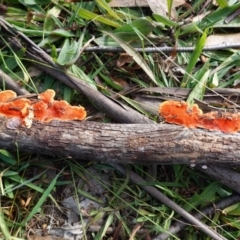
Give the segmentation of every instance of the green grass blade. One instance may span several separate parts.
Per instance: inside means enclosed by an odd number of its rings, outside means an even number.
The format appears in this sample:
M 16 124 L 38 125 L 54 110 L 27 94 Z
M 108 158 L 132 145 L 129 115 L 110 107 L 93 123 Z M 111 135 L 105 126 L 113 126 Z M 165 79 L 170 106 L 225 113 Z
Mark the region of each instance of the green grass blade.
M 103 201 L 97 197 L 96 197 L 92 195 L 87 192 L 80 189 L 77 189 L 77 193 L 81 194 L 80 195 L 85 197 L 100 204 L 104 204 L 104 201 Z
M 225 68 L 231 66 L 229 67 L 233 67 L 237 64 L 234 64 L 239 60 L 240 56 L 240 51 L 235 51 L 235 53 L 234 53 L 229 57 L 224 60 L 218 67 L 211 71 L 210 76 L 211 76 L 215 73 Z
M 195 207 L 205 203 L 202 202 L 202 199 L 208 199 L 209 201 L 213 200 L 214 202 L 215 193 L 219 190 L 221 186 L 220 183 L 216 182 L 213 182 L 204 188 L 204 189 L 201 193 L 201 194 L 196 193 L 192 198 L 189 203 L 186 203 L 186 205 L 184 207 L 185 210 L 188 211 L 192 210 L 194 206 Z
M 53 18 L 54 15 L 56 18 L 59 17 L 60 12 L 61 14 L 61 9 L 59 7 L 55 6 L 54 7 L 48 10 L 47 13 L 46 18 L 44 20 L 43 31 L 44 29 L 43 34 L 45 31 L 49 31 L 47 32 L 54 30 L 55 26 L 55 22 Z
M 57 63 L 63 66 L 69 67 L 70 66 L 76 62 L 80 55 L 80 50 L 82 47 L 82 38 L 80 38 L 78 42 L 74 41 L 75 40 L 71 40 L 67 38 L 66 38 L 64 42 L 64 44 L 59 55 L 57 59 Z
M 63 93 L 63 99 L 68 102 L 71 103 L 72 99 L 73 99 L 74 91 L 73 89 L 67 86 L 64 86 Z
M 238 9 L 239 9 L 240 5 L 239 3 L 237 4 L 235 4 L 235 5 L 223 8 L 219 8 L 218 10 L 214 11 L 210 14 L 208 15 L 198 23 L 199 27 L 203 28 L 204 26 L 204 31 L 207 28 L 214 27 L 214 26 L 217 22 L 222 20 L 223 19 L 227 18 L 227 17 Z
M 158 86 L 158 84 L 152 71 L 149 67 L 146 62 L 143 58 L 135 49 L 125 42 L 123 41 L 114 34 L 109 32 L 105 32 L 104 30 L 104 33 L 108 35 L 112 38 L 132 57 L 135 61 L 145 72 L 154 83 Z
M 110 6 L 109 6 L 105 0 L 96 0 L 95 2 L 101 7 L 107 11 L 110 16 L 111 16 L 117 20 L 122 21 L 122 20 L 115 11 L 114 12 Z
M 4 235 L 5 239 L 11 240 L 12 238 L 7 226 L 7 225 L 5 221 L 3 209 L 0 204 L 0 225 L 1 233 Z
M 16 158 L 9 152 L 6 150 L 1 149 L 0 152 L 0 159 L 5 162 L 9 164 L 10 166 L 16 164 L 17 162 Z
M 117 28 L 121 26 L 120 24 L 114 21 L 108 19 L 100 15 L 98 15 L 89 11 L 85 9 L 81 8 L 78 13 L 79 16 L 83 18 L 88 20 L 97 21 L 110 26 Z
M 44 192 L 38 201 L 29 214 L 24 220 L 22 224 L 25 225 L 39 210 L 42 205 L 49 196 L 51 192 L 55 186 L 58 178 L 63 171 L 65 169 L 61 169 L 63 170 L 58 173 L 58 174 L 52 181 L 48 187 Z
M 173 4 L 173 0 L 167 0 L 168 14 L 169 18 L 171 18 L 171 13 Z
M 11 73 L 18 65 L 14 57 L 11 54 L 10 56 L 8 55 L 3 54 L 1 50 L 0 51 L 0 59 L 1 59 L 3 63 L 0 65 L 0 69 L 6 73 Z M 19 57 L 20 58 L 24 57 L 25 51 L 26 50 L 22 49 L 16 52 L 16 53 Z
M 15 60 L 19 67 L 22 71 L 22 73 L 24 76 L 23 82 L 26 84 L 27 84 L 29 80 L 30 81 L 32 85 L 33 89 L 34 87 L 35 92 L 38 92 L 34 83 L 25 66 L 21 60 L 15 52 L 9 45 L 2 36 L 1 38 L 6 45 L 7 46 L 8 46 L 15 59 Z
M 86 74 L 85 73 L 84 71 L 75 65 L 72 65 L 69 69 L 69 71 L 72 71 L 68 73 L 71 74 L 73 74 L 78 77 L 82 80 L 89 84 L 93 89 L 97 90 L 97 87 L 95 82 Z
M 120 91 L 124 89 L 123 88 L 122 86 L 118 84 L 113 81 L 112 80 L 111 78 L 103 73 L 99 72 L 99 74 L 104 81 L 109 85 L 116 90 Z
M 141 46 L 141 42 L 144 38 L 150 34 L 154 27 L 152 23 L 149 20 L 145 19 L 140 19 L 133 21 L 130 23 L 116 29 L 114 31 L 115 36 L 119 38 L 132 46 Z M 105 46 L 118 47 L 119 43 L 117 42 L 109 36 L 108 35 L 104 35 L 94 40 L 98 45 Z
M 125 100 L 123 101 L 125 101 L 130 105 L 134 107 L 136 109 L 143 114 L 147 116 L 149 115 L 149 113 L 141 108 L 139 104 L 133 100 L 127 97 L 120 95 L 121 98 Z
M 240 5 L 239 3 L 229 7 L 221 8 L 217 9 L 219 10 L 214 11 L 205 17 L 200 21 L 196 23 L 197 22 L 192 22 L 194 23 L 187 24 L 181 27 L 181 31 L 180 36 L 188 33 L 192 33 L 197 31 L 202 32 L 200 31 L 205 31 L 206 29 L 215 27 L 215 25 L 217 26 L 219 22 L 222 22 L 222 24 L 227 17 L 238 9 L 239 9 Z M 224 25 L 226 28 L 229 24 L 224 23 Z
M 202 100 L 206 87 L 206 83 L 207 83 L 210 72 L 210 70 L 206 71 L 204 75 L 200 80 L 195 86 L 189 95 L 188 100 L 187 98 L 187 102 L 191 105 L 190 106 L 194 104 L 194 99 L 198 99 Z
M 109 203 L 113 202 L 118 196 L 118 199 L 120 195 L 121 197 L 121 193 L 124 192 L 124 191 L 127 187 L 129 183 L 129 174 L 127 171 L 127 174 L 123 183 L 116 191 L 114 195 L 113 194 L 112 199 L 110 199 Z
M 31 29 L 26 29 L 26 28 L 14 25 L 15 28 L 20 32 L 22 32 L 27 35 L 30 36 L 38 37 L 38 36 L 42 37 L 43 35 L 43 30 Z M 44 31 L 44 35 L 47 36 L 52 32 L 49 31 Z
M 191 73 L 201 54 L 206 40 L 207 34 L 207 32 L 205 31 L 198 42 L 197 43 L 195 48 L 192 54 L 188 65 L 186 69 L 186 73 L 184 75 L 181 85 L 182 88 L 186 87 L 189 80 L 191 76 Z
M 128 34 L 135 33 L 136 35 L 136 29 L 144 36 L 146 36 L 151 32 L 154 27 L 153 25 L 148 19 L 144 18 L 145 19 L 139 19 L 132 21 L 132 22 L 125 25 L 114 30 L 114 33 L 130 33 Z
M 164 25 L 172 27 L 178 27 L 179 25 L 179 24 L 173 21 L 170 21 L 172 20 L 166 18 L 162 16 L 157 14 L 153 14 L 153 16 L 155 19 L 157 21 L 164 24 Z
M 100 239 L 104 239 L 104 237 L 106 234 L 108 228 L 110 227 L 113 222 L 114 216 L 113 214 L 109 214 L 109 215 L 106 220 L 105 223 L 104 227 L 103 227 L 96 238 L 97 239 L 102 240 Z
M 219 7 L 223 8 L 228 6 L 228 2 L 225 0 L 216 0 L 216 1 L 219 6 Z

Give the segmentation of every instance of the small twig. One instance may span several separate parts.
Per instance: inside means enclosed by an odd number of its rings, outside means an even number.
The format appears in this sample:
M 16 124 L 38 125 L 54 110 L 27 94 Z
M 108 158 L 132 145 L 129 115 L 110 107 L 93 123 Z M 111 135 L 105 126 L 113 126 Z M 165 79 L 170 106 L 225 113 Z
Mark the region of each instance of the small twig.
M 137 232 L 139 231 L 139 228 L 140 230 L 143 225 L 143 223 L 138 223 L 134 228 L 132 231 L 131 236 L 130 234 L 129 240 L 134 240 L 135 237 Z
M 37 101 L 37 98 L 38 94 L 32 94 L 28 93 L 30 94 L 22 95 L 18 96 L 14 98 L 12 98 L 6 101 L 7 102 L 11 102 L 16 100 L 19 99 L 28 98 L 29 99 L 33 98 L 31 99 L 36 99 Z
M 220 200 L 219 202 L 215 203 L 214 202 L 214 206 L 212 205 L 206 207 L 198 212 L 192 213 L 192 217 L 193 216 L 198 219 L 202 219 L 204 215 L 209 216 L 215 213 L 216 210 L 221 210 L 240 201 L 240 195 L 238 194 L 232 194 L 232 195 Z M 168 233 L 162 233 L 155 237 L 153 240 L 164 240 L 168 239 L 171 235 L 176 234 L 184 228 L 188 224 L 182 219 L 178 219 L 175 223 L 174 222 L 170 228 L 169 227 Z
M 16 92 L 17 94 L 22 95 L 29 94 L 29 92 L 24 88 L 23 88 L 18 84 L 10 77 L 1 70 L 0 71 L 0 81 L 2 86 L 6 86 L 8 90 L 9 89 L 10 89 Z
M 240 13 L 240 9 L 237 9 L 237 10 L 228 16 L 224 21 L 224 23 L 228 24 L 237 17 L 238 17 Z
M 164 46 L 162 47 L 152 47 L 138 48 L 134 48 L 134 50 L 138 52 L 150 53 L 173 52 L 171 51 L 184 52 L 193 52 L 195 48 L 195 46 L 187 47 L 178 47 Z M 99 46 L 95 46 L 93 47 L 88 47 L 84 48 L 83 52 L 125 52 L 124 48 L 118 47 Z M 227 49 L 232 48 L 240 48 L 240 43 L 238 42 L 234 43 L 229 43 L 231 44 L 226 43 L 222 44 L 208 46 L 204 47 L 202 51 L 214 51 Z M 57 48 L 58 53 L 60 50 L 61 52 L 61 48 Z M 50 48 L 49 50 L 45 50 L 48 52 L 51 52 Z
M 239 184 L 240 180 L 240 173 L 236 171 L 233 169 L 226 167 L 214 166 L 210 165 L 205 168 L 201 168 L 203 167 L 199 165 L 198 164 L 195 168 L 205 174 L 228 187 L 234 191 L 240 194 L 240 188 Z
M 186 211 L 163 194 L 160 191 L 153 187 L 144 185 L 145 180 L 140 177 L 132 171 L 128 171 L 129 177 L 133 182 L 137 184 L 146 191 L 164 204 L 172 209 L 181 216 L 183 217 L 192 224 L 196 226 L 204 232 L 209 236 L 213 238 L 213 239 L 220 240 L 227 239 L 222 236 L 213 230 Z M 120 166 L 120 165 L 113 163 L 109 164 L 124 175 L 126 176 L 127 172 L 125 168 Z

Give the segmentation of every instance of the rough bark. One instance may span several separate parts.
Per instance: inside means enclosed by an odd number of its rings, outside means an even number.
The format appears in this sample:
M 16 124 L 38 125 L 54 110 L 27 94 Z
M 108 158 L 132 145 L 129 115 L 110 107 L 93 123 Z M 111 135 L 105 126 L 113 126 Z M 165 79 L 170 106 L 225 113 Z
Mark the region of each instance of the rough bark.
M 17 144 L 19 150 L 30 152 L 52 155 L 57 155 L 77 158 L 81 160 L 90 160 L 108 162 L 131 163 L 148 163 L 171 164 L 182 163 L 180 164 L 201 163 L 229 164 L 236 165 L 240 164 L 240 146 L 239 142 L 240 138 L 240 133 L 234 134 L 225 134 L 218 132 L 211 132 L 199 129 L 187 129 L 180 126 L 161 124 L 107 124 L 92 122 L 81 122 L 75 121 L 65 122 L 53 121 L 49 123 L 34 122 L 30 129 L 20 127 L 16 130 L 6 128 L 6 118 L 0 117 L 0 148 L 4 148 L 14 150 Z
M 202 168 L 202 167 L 197 165 L 195 168 L 200 171 L 209 176 L 228 187 L 237 193 L 240 194 L 240 188 L 239 184 L 240 180 L 240 173 L 237 171 L 233 169 L 224 167 L 222 166 L 209 166 L 206 168 Z

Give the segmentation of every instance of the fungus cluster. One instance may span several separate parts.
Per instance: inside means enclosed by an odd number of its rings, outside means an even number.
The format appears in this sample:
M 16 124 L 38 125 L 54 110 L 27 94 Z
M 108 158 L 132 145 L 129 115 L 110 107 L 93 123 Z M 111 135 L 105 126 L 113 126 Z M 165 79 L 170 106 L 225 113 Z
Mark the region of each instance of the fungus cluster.
M 181 102 L 170 100 L 171 101 L 166 101 L 161 104 L 159 108 L 159 114 L 164 118 L 166 122 L 185 126 L 191 128 L 195 128 L 197 127 L 210 130 L 219 130 L 225 133 L 234 133 L 240 131 L 240 113 L 220 112 L 215 112 L 203 113 L 201 109 L 200 110 L 196 104 L 190 107 L 188 103 L 182 101 Z
M 10 90 L 0 92 L 0 114 L 5 116 L 10 119 L 7 124 L 7 127 L 15 129 L 19 125 L 30 128 L 33 120 L 37 120 L 45 122 L 48 122 L 52 120 L 68 121 L 69 120 L 82 120 L 86 118 L 86 110 L 82 107 L 72 106 L 67 102 L 62 100 L 58 101 L 54 100 L 55 92 L 52 90 L 48 90 L 38 95 L 38 100 L 32 100 L 25 98 L 17 98 L 16 93 Z

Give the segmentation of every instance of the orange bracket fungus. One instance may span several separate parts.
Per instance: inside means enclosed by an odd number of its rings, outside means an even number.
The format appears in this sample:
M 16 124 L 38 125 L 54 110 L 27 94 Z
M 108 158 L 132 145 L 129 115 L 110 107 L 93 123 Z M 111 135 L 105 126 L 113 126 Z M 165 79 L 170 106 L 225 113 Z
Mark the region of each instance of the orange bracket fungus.
M 170 100 L 171 101 L 166 101 L 161 104 L 159 108 L 159 113 L 164 119 L 167 123 L 171 123 L 185 126 L 191 128 L 195 128 L 197 127 L 210 130 L 219 130 L 225 133 L 234 133 L 240 131 L 240 113 L 220 112 L 213 112 L 203 113 L 201 109 L 198 108 L 198 105 L 194 104 L 194 105 L 190 107 L 187 102 L 181 101 L 181 102 Z
M 171 100 L 170 101 L 166 101 L 161 104 L 159 110 L 160 115 L 164 118 L 166 122 L 181 125 L 183 125 L 190 128 L 193 128 L 197 126 L 198 119 L 202 112 L 195 103 L 192 108 L 189 108 L 188 103 L 184 102 L 180 102 Z
M 82 107 L 72 106 L 68 103 L 66 101 L 60 100 L 62 101 L 52 101 L 51 103 L 47 104 L 41 101 L 36 103 L 32 105 L 35 117 L 36 120 L 48 122 L 52 120 L 60 120 L 64 121 L 71 120 L 82 120 L 86 118 L 86 112 L 84 108 Z
M 17 97 L 17 94 L 14 92 L 10 90 L 8 90 L 0 92 L 0 103 L 5 102 L 6 102 Z
M 86 118 L 86 110 L 82 107 L 72 106 L 64 100 L 58 101 L 54 100 L 55 92 L 52 90 L 48 90 L 38 95 L 38 100 L 34 101 L 26 98 L 18 98 L 15 92 L 9 90 L 0 92 L 0 115 L 4 115 L 5 117 L 9 118 L 7 122 L 7 127 L 11 129 L 15 129 L 22 125 L 24 127 L 30 128 L 33 120 L 48 122 L 52 120 L 66 121 L 73 120 L 82 120 Z
M 54 101 L 55 93 L 55 91 L 50 89 L 46 90 L 45 92 L 41 93 L 38 95 L 38 99 L 42 100 L 44 103 L 49 104 Z

